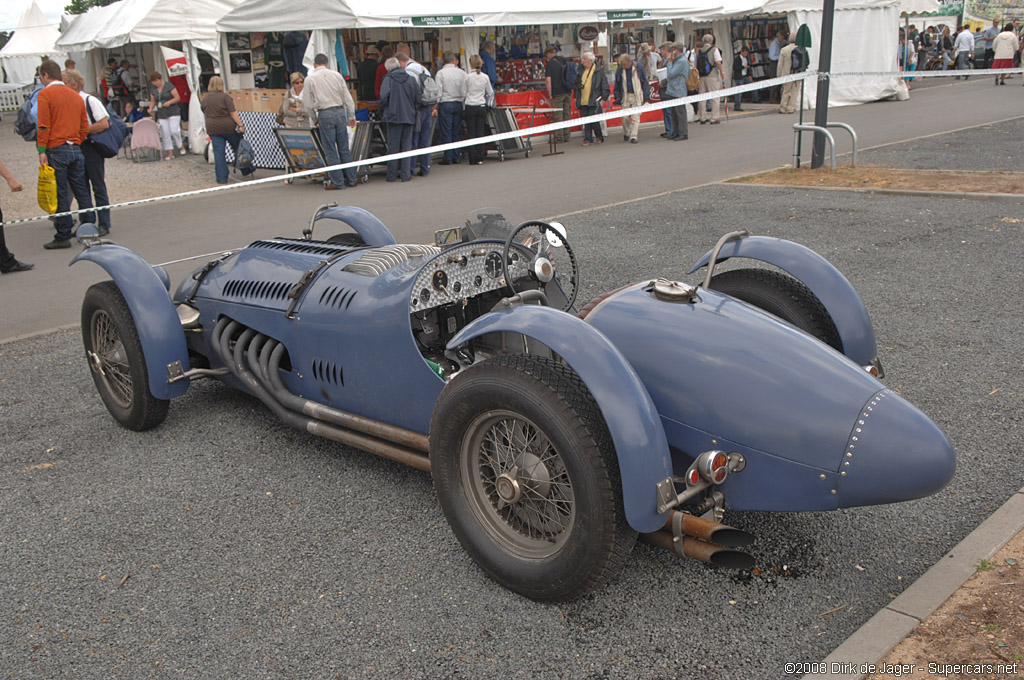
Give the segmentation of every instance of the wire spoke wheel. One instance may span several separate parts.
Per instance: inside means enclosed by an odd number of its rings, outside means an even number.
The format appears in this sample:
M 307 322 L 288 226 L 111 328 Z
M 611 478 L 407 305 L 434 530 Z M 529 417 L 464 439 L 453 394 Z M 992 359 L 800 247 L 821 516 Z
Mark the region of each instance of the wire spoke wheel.
M 470 435 L 464 441 L 464 449 L 460 456 L 472 507 L 478 518 L 508 550 L 527 556 L 542 557 L 557 551 L 571 530 L 575 516 L 575 502 L 571 480 L 561 457 L 545 434 L 532 422 L 508 410 L 484 413 L 470 427 Z
M 447 384 L 435 406 L 430 429 L 431 473 L 440 505 L 462 547 L 492 579 L 511 590 L 539 601 L 563 601 L 574 599 L 610 580 L 620 567 L 637 536 L 625 520 L 617 458 L 602 414 L 582 379 L 567 366 L 551 358 L 503 353 L 463 370 Z
M 155 427 L 167 417 L 169 402 L 154 397 L 150 391 L 148 373 L 141 341 L 129 307 L 122 293 L 114 282 L 106 281 L 92 286 L 87 290 L 82 307 L 82 336 L 87 360 L 98 392 L 108 411 L 123 426 L 130 430 L 141 431 Z
M 93 359 L 90 363 L 92 370 L 99 375 L 109 390 L 112 398 L 123 408 L 130 407 L 133 395 L 133 385 L 124 345 L 109 315 L 103 310 L 97 310 L 92 317 L 91 330 L 93 342 Z

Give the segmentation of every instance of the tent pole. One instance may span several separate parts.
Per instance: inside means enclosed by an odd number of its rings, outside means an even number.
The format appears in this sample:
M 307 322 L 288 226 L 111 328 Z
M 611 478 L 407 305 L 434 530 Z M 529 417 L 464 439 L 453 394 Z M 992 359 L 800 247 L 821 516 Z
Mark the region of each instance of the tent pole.
M 824 128 L 828 120 L 829 74 L 831 67 L 831 60 L 832 42 L 835 8 L 835 0 L 824 0 L 821 37 L 821 46 L 819 56 L 819 72 L 816 97 L 815 125 Z M 824 162 L 825 136 L 819 132 L 814 132 L 812 155 L 812 169 L 821 168 Z

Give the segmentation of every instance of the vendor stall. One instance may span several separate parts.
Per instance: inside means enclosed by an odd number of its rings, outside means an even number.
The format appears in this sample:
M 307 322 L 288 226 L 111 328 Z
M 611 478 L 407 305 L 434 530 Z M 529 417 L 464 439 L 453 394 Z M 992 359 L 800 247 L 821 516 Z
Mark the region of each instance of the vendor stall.
M 180 45 L 187 59 L 187 78 L 189 89 L 198 93 L 201 73 L 199 49 L 211 53 L 215 58 L 207 62 L 214 68 L 219 57 L 215 22 L 241 0 L 121 0 L 110 5 L 94 8 L 76 17 L 57 41 L 57 47 L 72 51 L 88 52 L 96 77 L 101 78 L 110 50 L 119 50 L 119 57 L 125 57 L 138 66 L 134 74 L 139 82 L 137 94 L 147 99 L 148 72 L 154 70 L 167 75 L 166 59 L 160 49 L 161 45 Z M 203 151 L 206 135 L 198 97 L 192 97 L 189 107 L 189 148 L 197 153 Z M 98 83 L 91 82 L 92 88 L 98 89 Z

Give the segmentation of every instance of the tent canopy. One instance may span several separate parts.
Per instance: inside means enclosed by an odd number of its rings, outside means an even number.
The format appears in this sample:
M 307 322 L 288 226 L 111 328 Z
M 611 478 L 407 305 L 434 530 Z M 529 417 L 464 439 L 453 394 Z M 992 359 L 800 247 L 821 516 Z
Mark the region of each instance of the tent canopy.
M 51 24 L 34 0 L 23 15 L 18 26 L 13 35 L 0 52 L 0 56 L 5 57 L 28 56 L 40 56 L 51 55 L 62 51 L 55 48 L 55 43 L 60 35 L 56 25 Z
M 482 9 L 476 0 L 449 0 L 429 4 L 429 11 L 419 0 L 311 0 L 300 5 L 290 0 L 247 0 L 217 21 L 217 29 L 223 32 L 281 31 L 319 29 L 430 26 L 467 27 L 478 26 L 482 27 L 595 22 L 613 20 L 624 12 L 622 0 L 565 0 L 556 4 L 546 0 L 520 0 L 504 10 Z M 621 19 L 652 21 L 685 18 L 722 16 L 728 14 L 751 13 L 759 10 L 764 0 L 713 0 L 709 2 L 697 0 L 652 0 L 643 4 L 643 9 Z
M 216 50 L 217 36 L 214 22 L 236 6 L 240 0 L 122 0 L 107 6 L 94 8 L 76 18 L 57 42 L 59 46 L 68 50 L 85 51 L 96 48 L 115 48 L 127 43 L 162 42 L 191 40 L 204 49 Z

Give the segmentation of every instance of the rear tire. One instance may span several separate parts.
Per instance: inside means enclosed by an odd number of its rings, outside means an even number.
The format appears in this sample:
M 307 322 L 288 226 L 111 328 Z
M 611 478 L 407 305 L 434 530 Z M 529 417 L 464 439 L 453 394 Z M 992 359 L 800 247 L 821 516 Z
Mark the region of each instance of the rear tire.
M 739 269 L 720 273 L 712 278 L 710 288 L 748 303 L 778 317 L 804 331 L 839 351 L 843 351 L 841 339 L 830 315 L 817 297 L 800 281 L 786 274 L 766 269 Z
M 163 422 L 168 413 L 169 401 L 155 398 L 149 390 L 148 372 L 142 346 L 129 308 L 120 290 L 113 281 L 96 283 L 87 290 L 82 307 L 82 332 L 85 351 L 96 387 L 108 411 L 125 428 L 135 431 L 149 430 Z
M 331 243 L 347 245 L 365 245 L 365 242 L 359 234 L 354 232 L 347 232 L 334 235 L 327 239 L 327 242 Z
M 525 355 L 500 355 L 464 370 L 445 387 L 434 409 L 430 435 L 433 482 L 444 514 L 465 551 L 498 583 L 529 598 L 542 601 L 572 600 L 607 582 L 620 569 L 637 536 L 624 518 L 618 465 L 607 427 L 589 390 L 571 369 L 550 359 Z

